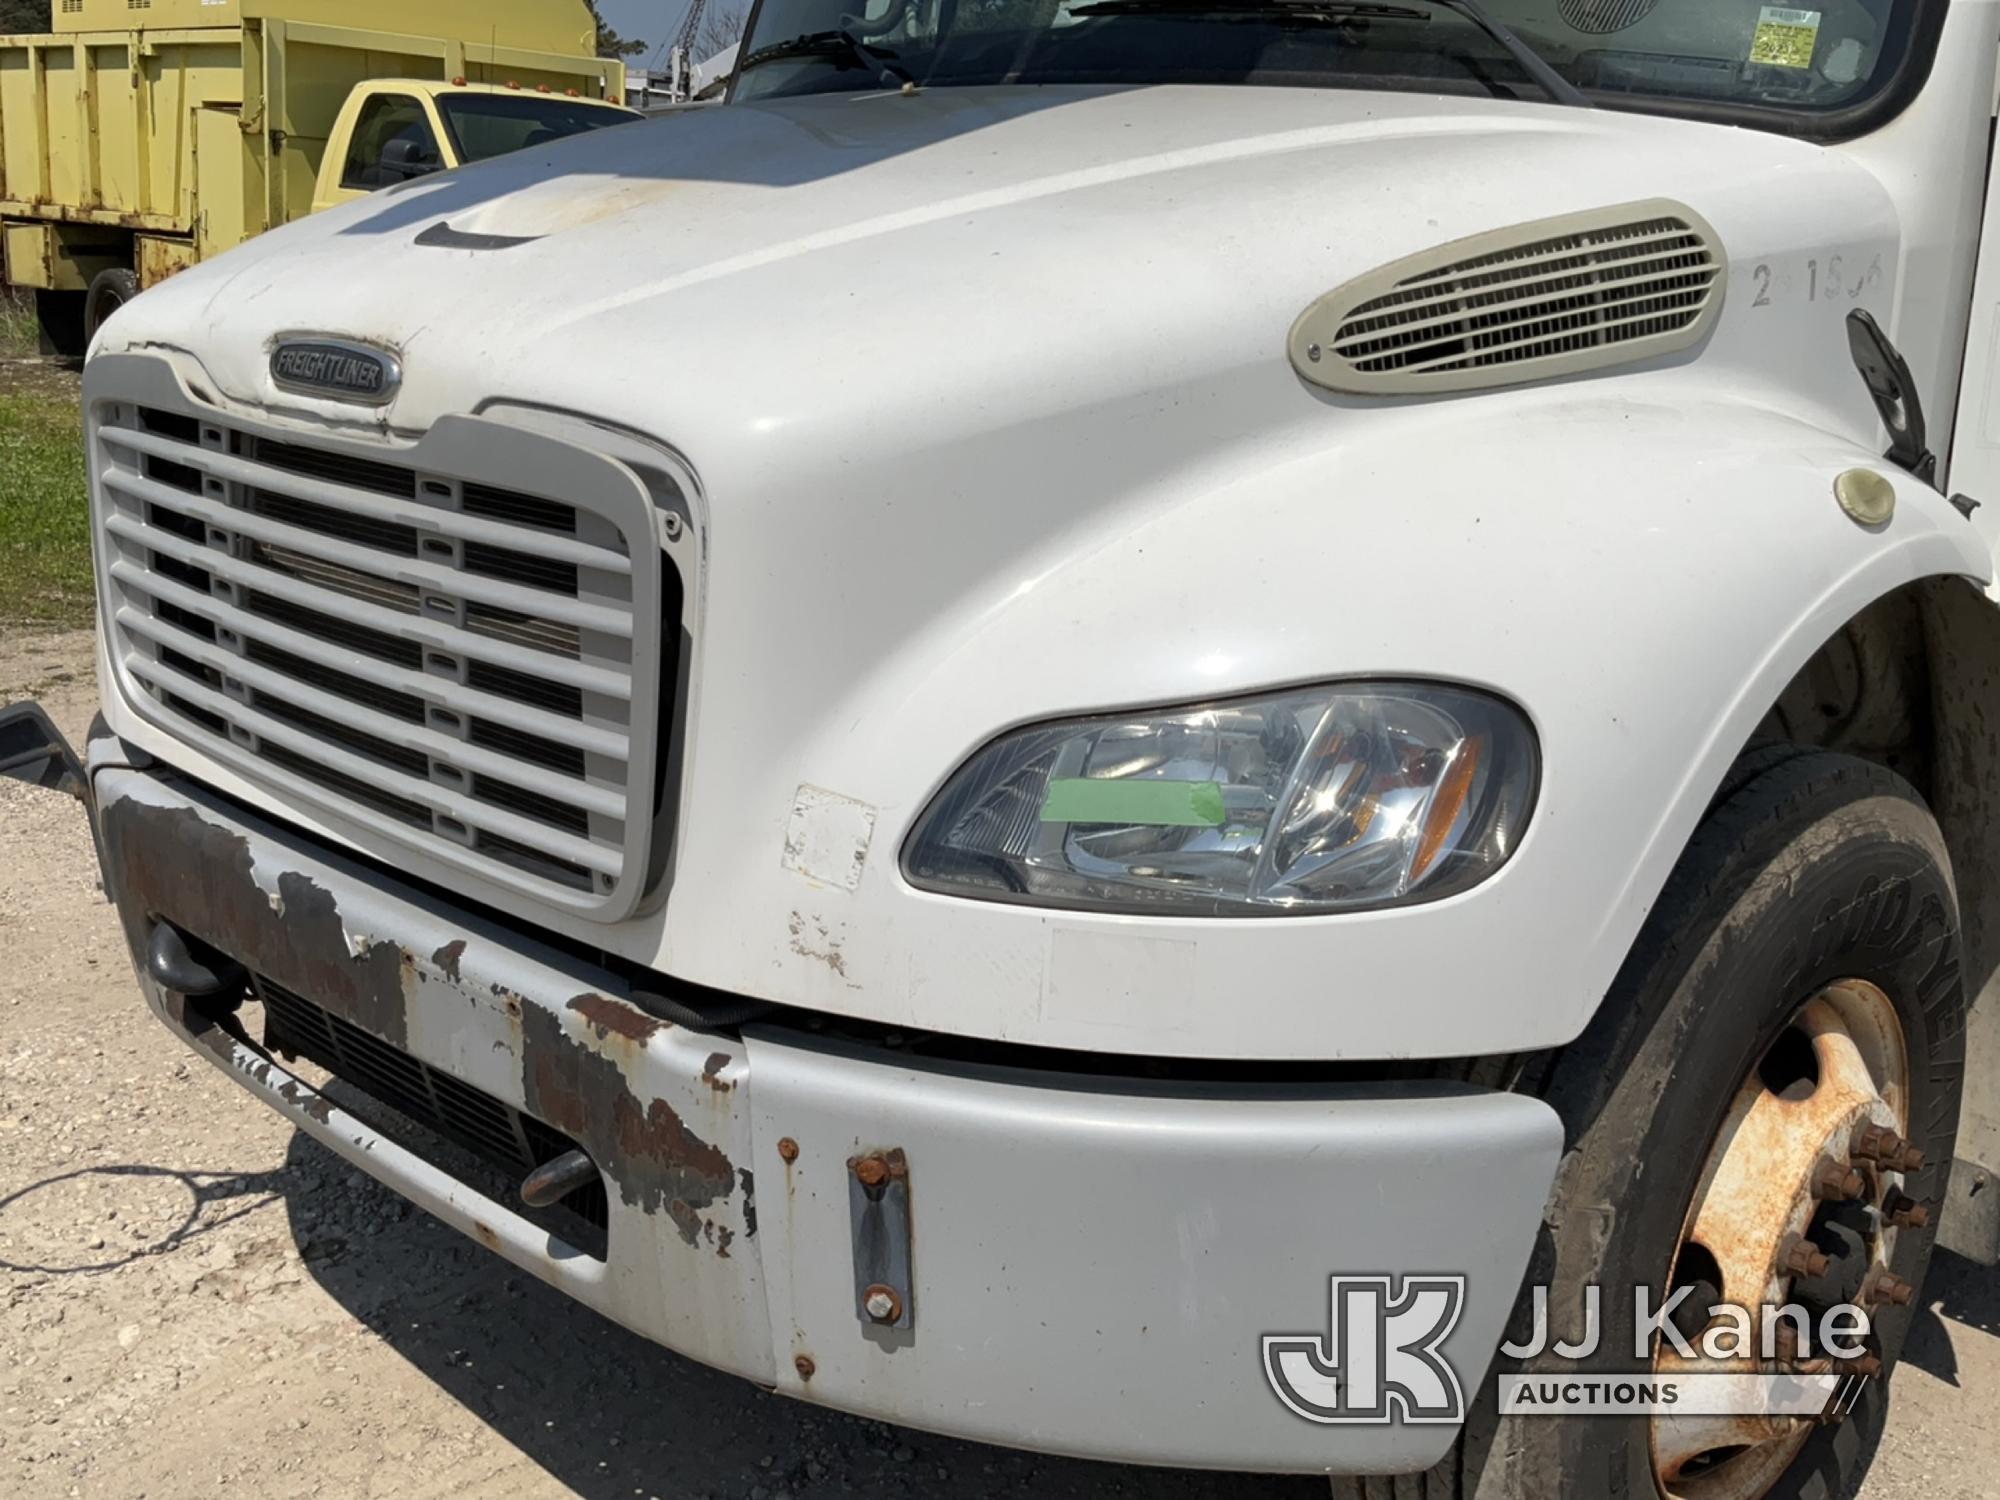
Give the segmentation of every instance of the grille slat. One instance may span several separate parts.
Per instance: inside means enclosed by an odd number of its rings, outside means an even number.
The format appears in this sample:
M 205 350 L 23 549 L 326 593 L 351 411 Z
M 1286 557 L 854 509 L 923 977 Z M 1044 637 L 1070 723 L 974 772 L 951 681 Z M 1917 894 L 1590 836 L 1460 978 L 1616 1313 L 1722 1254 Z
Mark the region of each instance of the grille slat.
M 307 1059 L 346 1085 L 452 1143 L 516 1183 L 539 1166 L 579 1148 L 577 1142 L 539 1120 L 373 1036 L 268 977 L 259 976 L 255 988 L 265 1010 L 265 1045 L 281 1057 Z M 558 1215 L 541 1214 L 518 1203 L 509 1207 L 571 1241 L 586 1253 L 603 1260 L 609 1212 L 601 1176 L 563 1198 Z M 478 1191 L 486 1184 L 468 1183 Z
M 381 578 L 363 571 L 320 560 L 278 545 L 254 543 L 247 549 L 250 560 L 293 578 L 372 606 L 415 616 L 421 609 L 421 591 L 411 585 Z
M 268 438 L 252 440 L 259 466 L 292 474 L 335 481 L 342 486 L 409 498 L 416 493 L 416 478 L 412 472 L 401 467 L 345 455 L 332 454 Z
M 466 514 L 484 516 L 550 531 L 575 533 L 577 523 L 575 508 L 490 486 L 468 482 L 463 486 L 462 507 Z
M 249 491 L 249 511 L 301 529 L 403 557 L 418 556 L 418 534 L 415 527 L 362 514 L 351 514 L 333 506 L 259 489 Z
M 680 579 L 656 542 L 652 502 L 627 471 L 564 441 L 504 426 L 441 428 L 411 448 L 408 464 L 347 441 L 293 442 L 232 417 L 120 405 L 100 392 L 93 403 L 95 493 L 107 542 L 105 616 L 116 662 L 143 713 L 301 806 L 352 819 L 351 837 L 385 836 L 442 864 L 574 910 L 629 909 L 652 866 L 643 854 L 665 796 L 654 745 L 633 736 L 638 713 L 650 735 L 662 687 L 677 680 L 658 662 L 668 610 L 680 650 Z M 528 473 L 559 491 L 560 501 L 510 488 L 504 478 Z

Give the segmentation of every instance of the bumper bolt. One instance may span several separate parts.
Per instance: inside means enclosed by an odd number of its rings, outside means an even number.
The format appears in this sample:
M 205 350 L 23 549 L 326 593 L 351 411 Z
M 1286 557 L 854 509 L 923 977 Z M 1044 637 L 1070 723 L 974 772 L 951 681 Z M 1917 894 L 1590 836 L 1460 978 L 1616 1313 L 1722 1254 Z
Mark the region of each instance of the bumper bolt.
M 1899 1307 L 1908 1305 L 1914 1297 L 1914 1286 L 1884 1269 L 1877 1268 L 1863 1285 L 1863 1299 L 1886 1302 Z
M 865 1288 L 862 1301 L 863 1309 L 874 1323 L 892 1324 L 900 1320 L 902 1313 L 902 1301 L 893 1288 L 877 1283 Z
M 789 1164 L 797 1160 L 799 1153 L 799 1147 L 797 1142 L 792 1138 L 788 1136 L 780 1139 L 776 1147 L 781 1160 Z
M 888 1180 L 889 1170 L 886 1162 L 877 1154 L 853 1160 L 850 1164 L 856 1178 L 865 1187 L 872 1188 L 880 1186 Z
M 1831 1264 L 1829 1257 L 1808 1240 L 1801 1237 L 1793 1239 L 1782 1254 L 1780 1262 L 1781 1268 L 1799 1275 L 1816 1278 L 1825 1275 Z
M 794 1368 L 801 1381 L 810 1381 L 817 1370 L 814 1360 L 808 1355 L 802 1353 L 794 1357 Z
M 1891 1194 L 1884 1207 L 1884 1214 L 1890 1223 L 1900 1228 L 1921 1229 L 1928 1225 L 1930 1218 L 1929 1209 L 1906 1194 L 1897 1192 Z
M 1811 1179 L 1811 1190 L 1814 1197 L 1826 1201 L 1846 1201 L 1858 1197 L 1864 1189 L 1864 1181 L 1859 1172 L 1829 1157 L 1822 1157 L 1814 1169 Z

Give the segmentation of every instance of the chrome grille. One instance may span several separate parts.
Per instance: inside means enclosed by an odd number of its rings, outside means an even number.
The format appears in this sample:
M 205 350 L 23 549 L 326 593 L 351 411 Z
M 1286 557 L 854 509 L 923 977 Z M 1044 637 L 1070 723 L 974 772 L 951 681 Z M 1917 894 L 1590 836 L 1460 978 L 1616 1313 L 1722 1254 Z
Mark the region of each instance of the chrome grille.
M 103 539 L 107 626 L 134 701 L 145 715 L 300 801 L 398 839 L 438 862 L 608 918 L 628 911 L 640 894 L 652 821 L 663 609 L 674 621 L 666 641 L 678 647 L 679 581 L 655 541 L 650 499 L 626 471 L 562 442 L 468 418 L 449 418 L 425 441 L 391 459 L 264 433 L 252 423 L 177 410 L 155 400 L 93 400 L 93 451 Z

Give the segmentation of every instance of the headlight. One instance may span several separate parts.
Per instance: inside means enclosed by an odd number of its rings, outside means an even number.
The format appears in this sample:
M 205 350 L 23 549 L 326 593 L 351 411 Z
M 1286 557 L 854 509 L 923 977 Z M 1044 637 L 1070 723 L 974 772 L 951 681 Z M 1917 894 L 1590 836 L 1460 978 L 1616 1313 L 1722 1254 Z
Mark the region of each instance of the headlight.
M 1520 711 L 1500 699 L 1466 690 L 1414 683 L 1361 683 L 1294 690 L 1251 699 L 1047 724 L 1009 734 L 980 752 L 948 782 L 920 821 L 905 852 L 905 876 L 924 890 L 997 900 L 1168 914 L 1310 914 L 1430 900 L 1464 890 L 1490 875 L 1511 853 L 1531 806 L 1539 774 L 1535 737 Z

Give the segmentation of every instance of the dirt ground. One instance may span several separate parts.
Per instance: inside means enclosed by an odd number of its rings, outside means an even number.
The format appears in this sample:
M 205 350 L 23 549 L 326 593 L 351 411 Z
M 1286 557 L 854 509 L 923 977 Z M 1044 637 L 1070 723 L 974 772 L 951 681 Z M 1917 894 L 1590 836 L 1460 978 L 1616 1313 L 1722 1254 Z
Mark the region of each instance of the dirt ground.
M 1288 1497 L 1325 1494 L 1322 1484 L 1121 1468 L 1033 1457 L 852 1420 L 761 1393 L 646 1344 L 553 1293 L 408 1207 L 291 1129 L 171 1038 L 142 1011 L 112 914 L 99 895 L 85 822 L 75 803 L 0 781 L 0 1497 L 491 1496 L 764 1500 L 839 1495 Z M 1985 1500 L 2000 1462 L 2000 1275 L 1944 1255 L 1936 1269 L 1864 1500 Z M 26 635 L 0 633 L 0 703 L 37 695 L 79 742 L 96 703 L 88 634 Z

